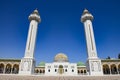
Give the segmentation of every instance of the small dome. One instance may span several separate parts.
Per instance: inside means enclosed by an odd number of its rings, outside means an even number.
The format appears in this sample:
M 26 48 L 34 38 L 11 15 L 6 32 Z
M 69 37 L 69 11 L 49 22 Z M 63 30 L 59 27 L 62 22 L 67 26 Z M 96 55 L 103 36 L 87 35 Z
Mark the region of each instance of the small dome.
M 45 66 L 45 62 L 40 62 L 38 66 L 40 67 L 43 66 L 44 67 Z
M 38 22 L 41 22 L 41 19 L 39 13 L 37 9 L 35 9 L 32 13 L 31 15 L 30 13 L 30 16 L 28 18 L 30 21 L 35 20 Z
M 77 65 L 78 66 L 84 66 L 86 65 L 82 62 L 78 62 Z
M 91 13 L 86 9 L 83 11 L 83 13 L 81 17 L 81 22 L 85 22 L 87 20 L 91 20 L 92 22 L 93 18 L 93 17 Z
M 68 58 L 65 54 L 61 53 L 60 53 L 56 55 L 54 59 L 55 62 L 68 62 Z
M 39 14 L 39 13 L 37 9 L 35 9 L 33 13 L 34 14 L 40 15 Z
M 86 8 L 85 10 L 84 8 L 83 15 L 88 13 L 89 14 L 90 14 L 88 10 Z

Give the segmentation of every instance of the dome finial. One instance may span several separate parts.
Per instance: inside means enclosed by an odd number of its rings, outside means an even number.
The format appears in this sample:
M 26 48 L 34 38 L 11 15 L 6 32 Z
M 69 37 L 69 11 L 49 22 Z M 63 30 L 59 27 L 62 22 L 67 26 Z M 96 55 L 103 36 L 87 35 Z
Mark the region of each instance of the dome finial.
M 85 8 L 83 12 L 83 15 L 87 13 L 89 14 L 89 11 Z
M 38 16 L 39 14 L 37 8 L 36 8 L 33 13 L 37 14 Z
M 29 18 L 30 22 L 32 20 L 36 20 L 37 22 L 41 22 L 41 19 L 38 11 L 37 8 L 31 13 L 33 14 L 30 14 Z
M 85 8 L 82 15 L 80 20 L 82 21 L 80 22 L 85 22 L 87 20 L 93 20 L 93 17 L 91 13 Z

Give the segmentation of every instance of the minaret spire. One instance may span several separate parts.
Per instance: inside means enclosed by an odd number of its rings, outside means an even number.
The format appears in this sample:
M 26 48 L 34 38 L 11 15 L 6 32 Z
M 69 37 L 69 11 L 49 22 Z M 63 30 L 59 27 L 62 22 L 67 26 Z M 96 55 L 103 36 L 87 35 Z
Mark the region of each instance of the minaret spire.
M 88 58 L 97 58 L 97 53 L 95 41 L 93 28 L 92 25 L 93 16 L 92 15 L 86 8 L 83 12 L 82 16 L 81 17 L 81 22 L 84 23 L 84 26 L 86 34 L 87 48 L 88 54 Z
M 87 51 L 88 57 L 87 64 L 88 68 L 87 68 L 91 76 L 92 75 L 102 75 L 103 74 L 102 71 L 101 60 L 98 58 L 97 53 L 95 41 L 93 28 L 92 24 L 93 16 L 86 8 L 83 12 L 82 16 L 81 17 L 81 21 L 84 25 L 86 39 L 87 47 Z
M 83 15 L 87 13 L 89 13 L 89 11 L 85 8 L 83 12 Z
M 33 14 L 29 14 L 31 15 L 27 18 L 31 21 L 30 22 L 28 34 L 26 46 L 25 52 L 25 56 L 24 57 L 21 61 L 20 65 L 19 74 L 28 74 L 26 75 L 30 74 L 33 74 L 34 72 L 35 61 L 34 58 L 34 52 L 35 48 L 36 38 L 37 33 L 38 23 L 42 22 L 41 21 L 41 19 L 39 13 L 37 9 L 36 9 L 31 13 Z
M 93 18 L 93 17 L 91 13 L 86 9 L 84 9 L 84 10 L 81 17 L 81 22 L 83 22 L 87 20 L 91 20 L 92 22 Z

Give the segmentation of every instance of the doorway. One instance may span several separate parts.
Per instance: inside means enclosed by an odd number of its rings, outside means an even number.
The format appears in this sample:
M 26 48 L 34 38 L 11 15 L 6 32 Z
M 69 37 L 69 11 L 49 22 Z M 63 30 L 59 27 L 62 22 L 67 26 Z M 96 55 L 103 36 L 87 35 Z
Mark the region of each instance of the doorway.
M 59 69 L 58 72 L 59 74 L 63 74 L 64 72 L 63 65 L 59 65 Z

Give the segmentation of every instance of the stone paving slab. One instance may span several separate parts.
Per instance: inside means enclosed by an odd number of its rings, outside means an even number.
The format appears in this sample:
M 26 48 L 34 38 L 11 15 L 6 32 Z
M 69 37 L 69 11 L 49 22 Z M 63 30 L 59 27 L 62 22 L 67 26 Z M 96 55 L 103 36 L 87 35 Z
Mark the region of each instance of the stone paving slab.
M 36 75 L 38 76 L 34 76 L 20 75 L 0 75 L 0 80 L 120 80 L 120 75 L 115 75 L 113 76 L 114 75 L 106 76 L 40 76 Z

